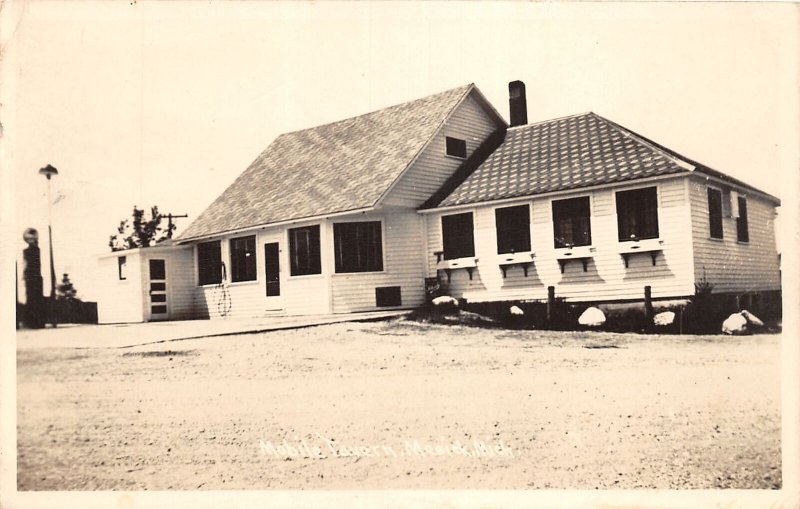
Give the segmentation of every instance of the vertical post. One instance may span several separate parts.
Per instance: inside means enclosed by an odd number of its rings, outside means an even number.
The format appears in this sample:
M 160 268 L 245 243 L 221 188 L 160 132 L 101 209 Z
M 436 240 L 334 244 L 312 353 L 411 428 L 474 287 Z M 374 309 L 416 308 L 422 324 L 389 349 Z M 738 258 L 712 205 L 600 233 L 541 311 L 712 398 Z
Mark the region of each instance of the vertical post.
M 53 253 L 52 230 L 52 211 L 51 188 L 51 179 L 53 175 L 58 175 L 58 170 L 49 164 L 39 170 L 39 174 L 44 175 L 47 179 L 47 203 L 48 225 L 49 243 L 50 265 L 50 300 L 47 304 L 48 309 L 47 313 L 53 326 L 57 326 L 55 299 L 55 293 L 56 286 Z
M 51 225 L 52 223 L 52 208 L 50 187 L 50 180 L 48 177 L 47 189 L 48 187 L 48 227 L 49 247 L 50 269 L 50 296 L 51 300 L 55 299 L 55 276 L 53 252 L 52 229 Z
M 551 323 L 553 319 L 555 304 L 555 290 L 554 286 L 548 286 L 548 294 L 546 312 L 546 318 L 548 323 Z
M 644 287 L 644 298 L 645 314 L 647 318 L 648 322 L 648 327 L 653 326 L 653 311 L 651 291 L 651 286 L 648 285 Z

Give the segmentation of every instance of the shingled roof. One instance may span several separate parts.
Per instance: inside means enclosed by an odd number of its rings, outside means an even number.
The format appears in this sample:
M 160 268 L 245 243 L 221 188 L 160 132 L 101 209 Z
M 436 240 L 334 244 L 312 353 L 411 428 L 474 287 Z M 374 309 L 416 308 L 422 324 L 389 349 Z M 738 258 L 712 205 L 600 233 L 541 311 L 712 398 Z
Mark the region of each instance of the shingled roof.
M 273 223 L 372 207 L 422 150 L 455 108 L 476 87 L 470 84 L 440 93 L 352 118 L 279 136 L 180 236 L 181 241 Z
M 686 158 L 594 113 L 581 114 L 508 129 L 502 144 L 467 176 L 462 176 L 462 182 L 449 182 L 453 191 L 436 202 L 425 203 L 424 208 L 445 207 L 504 199 L 627 181 L 650 177 L 699 171 L 725 179 L 758 191 L 750 186 Z

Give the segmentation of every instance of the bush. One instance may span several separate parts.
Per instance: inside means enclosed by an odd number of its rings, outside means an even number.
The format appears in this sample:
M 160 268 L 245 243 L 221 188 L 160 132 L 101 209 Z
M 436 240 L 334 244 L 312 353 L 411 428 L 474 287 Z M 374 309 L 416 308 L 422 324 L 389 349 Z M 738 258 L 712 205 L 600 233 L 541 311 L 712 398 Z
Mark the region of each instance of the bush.
M 531 329 L 574 330 L 577 326 L 577 319 L 587 306 L 582 304 L 578 305 L 569 304 L 563 299 L 556 299 L 552 311 L 552 317 L 549 323 L 547 319 L 547 303 L 539 301 L 500 301 L 473 303 L 466 303 L 463 308 L 468 311 L 489 317 L 496 321 L 499 326 L 509 329 Z M 510 310 L 515 306 L 523 310 L 523 315 L 513 315 Z
M 695 294 L 690 298 L 690 302 L 683 311 L 683 324 L 684 332 L 692 334 L 718 334 L 722 323 L 730 314 L 738 311 L 733 296 L 712 293 L 714 286 L 704 278 L 695 284 Z
M 606 322 L 600 329 L 611 332 L 648 332 L 654 328 L 651 323 L 646 314 L 643 305 L 620 310 L 606 311 Z

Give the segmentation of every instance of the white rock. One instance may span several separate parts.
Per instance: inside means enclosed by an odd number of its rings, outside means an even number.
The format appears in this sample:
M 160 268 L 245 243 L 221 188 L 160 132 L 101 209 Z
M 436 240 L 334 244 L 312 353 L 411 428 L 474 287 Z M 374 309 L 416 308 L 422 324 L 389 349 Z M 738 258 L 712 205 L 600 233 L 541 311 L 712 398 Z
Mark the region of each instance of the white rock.
M 744 316 L 740 313 L 734 313 L 729 316 L 722 324 L 722 332 L 726 334 L 740 334 L 745 332 L 747 327 L 747 321 Z
M 666 311 L 656 314 L 654 317 L 654 324 L 658 326 L 666 326 L 674 323 L 675 318 L 676 314 L 671 311 Z
M 764 322 L 760 320 L 757 316 L 746 310 L 742 310 L 740 314 L 747 320 L 748 324 L 757 327 L 764 327 Z
M 524 315 L 524 311 L 516 305 L 511 307 L 509 311 L 511 313 L 509 314 L 520 316 Z
M 606 318 L 603 312 L 599 309 L 595 307 L 589 307 L 582 313 L 578 320 L 579 324 L 587 326 L 599 326 L 606 322 Z
M 433 299 L 432 302 L 435 306 L 452 305 L 458 307 L 458 300 L 452 297 L 448 296 L 440 296 Z

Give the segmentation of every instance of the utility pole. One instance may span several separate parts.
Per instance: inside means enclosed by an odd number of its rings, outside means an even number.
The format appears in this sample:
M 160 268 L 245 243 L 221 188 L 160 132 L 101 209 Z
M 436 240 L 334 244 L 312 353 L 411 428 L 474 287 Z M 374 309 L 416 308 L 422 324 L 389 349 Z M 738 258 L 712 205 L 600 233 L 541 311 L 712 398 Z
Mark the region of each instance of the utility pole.
M 165 215 L 168 219 L 168 238 L 171 239 L 172 237 L 173 223 L 173 219 L 184 218 L 188 218 L 188 214 L 179 215 L 175 215 L 171 213 L 169 213 Z

